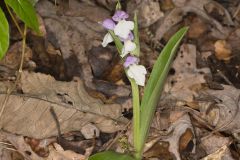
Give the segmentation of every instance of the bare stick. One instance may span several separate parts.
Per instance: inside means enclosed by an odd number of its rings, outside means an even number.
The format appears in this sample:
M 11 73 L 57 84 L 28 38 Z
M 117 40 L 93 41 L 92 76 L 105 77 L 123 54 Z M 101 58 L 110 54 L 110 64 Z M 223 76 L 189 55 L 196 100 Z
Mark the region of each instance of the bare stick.
M 50 107 L 50 111 L 56 124 L 57 132 L 58 130 L 58 137 L 61 138 L 61 134 L 60 125 L 58 118 L 54 109 L 52 108 L 54 107 Z

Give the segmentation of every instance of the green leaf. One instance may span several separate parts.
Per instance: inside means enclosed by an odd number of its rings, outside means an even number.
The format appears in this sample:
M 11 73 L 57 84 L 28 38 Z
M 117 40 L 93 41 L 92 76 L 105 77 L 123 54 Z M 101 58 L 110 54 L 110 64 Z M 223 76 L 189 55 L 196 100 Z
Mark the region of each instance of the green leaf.
M 134 31 L 133 29 L 134 35 L 134 42 L 136 45 L 136 49 L 131 53 L 134 55 L 138 57 L 140 56 L 140 47 L 139 38 L 138 23 L 137 14 L 135 11 L 134 16 Z
M 162 89 L 163 89 L 164 83 L 169 71 L 171 63 L 175 55 L 177 48 L 188 29 L 188 27 L 184 27 L 174 34 L 168 42 L 160 54 L 155 64 L 154 65 L 153 69 L 147 84 L 144 91 L 144 94 L 141 105 L 141 111 L 140 115 L 141 119 L 140 126 L 141 124 L 140 134 L 141 132 L 140 138 L 141 142 L 140 143 L 141 149 L 143 148 L 148 132 L 155 110 L 156 107 L 158 103 Z
M 5 3 L 11 7 L 19 18 L 30 28 L 37 32 L 38 33 L 40 33 L 38 19 L 37 20 L 37 15 L 34 8 L 32 4 L 29 0 L 5 0 Z
M 106 152 L 101 152 L 94 155 L 89 158 L 88 160 L 135 160 L 134 158 L 128 155 L 124 154 L 117 153 L 112 151 L 104 151 Z
M 1 8 L 0 9 L 0 58 L 1 60 L 7 51 L 9 46 L 9 25 L 4 13 L 3 12 Z
M 111 35 L 115 43 L 117 49 L 120 55 L 121 55 L 121 50 L 122 52 L 123 45 L 119 38 L 115 35 L 113 31 L 109 30 L 109 32 Z
M 32 4 L 34 7 L 35 5 L 39 0 L 29 0 Z

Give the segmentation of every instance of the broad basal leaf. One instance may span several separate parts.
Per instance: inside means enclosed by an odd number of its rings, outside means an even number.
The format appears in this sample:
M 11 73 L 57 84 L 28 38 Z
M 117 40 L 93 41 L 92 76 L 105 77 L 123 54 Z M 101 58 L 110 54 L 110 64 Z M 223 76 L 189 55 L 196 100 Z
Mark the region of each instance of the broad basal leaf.
M 1 8 L 0 9 L 0 59 L 2 59 L 2 58 L 5 54 L 9 46 L 9 27 L 8 22 L 6 18 L 4 13 L 3 12 Z
M 26 25 L 38 33 L 40 33 L 38 20 L 37 17 L 36 12 L 32 4 L 29 0 L 5 0 L 5 3 L 11 7 L 14 11 Z
M 145 88 L 144 93 L 143 99 L 141 105 L 141 112 L 140 117 L 141 115 L 141 121 L 140 123 L 141 127 L 140 131 L 141 135 L 141 145 L 142 147 L 145 142 L 145 141 L 149 128 L 156 107 L 163 87 L 164 86 L 164 82 L 167 76 L 172 61 L 175 55 L 177 48 L 188 29 L 189 28 L 185 27 L 181 29 L 168 41 L 168 43 L 167 44 L 162 51 L 155 64 L 154 65 L 153 69 L 147 84 Z
M 90 157 L 89 160 L 135 160 L 134 158 L 128 155 L 124 154 L 117 153 L 112 151 L 107 151 L 99 153 L 98 153 Z

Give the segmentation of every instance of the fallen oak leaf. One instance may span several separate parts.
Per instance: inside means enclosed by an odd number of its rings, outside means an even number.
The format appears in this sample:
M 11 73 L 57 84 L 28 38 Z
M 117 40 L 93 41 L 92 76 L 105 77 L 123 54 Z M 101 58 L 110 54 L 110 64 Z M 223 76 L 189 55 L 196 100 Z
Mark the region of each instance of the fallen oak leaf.
M 53 77 L 39 73 L 33 73 L 23 72 L 21 80 L 21 87 L 23 94 L 11 95 L 7 104 L 1 120 L 1 125 L 3 129 L 10 132 L 24 135 L 30 137 L 39 138 L 39 139 L 57 135 L 57 132 L 54 121 L 49 110 L 52 105 L 59 119 L 62 132 L 65 133 L 70 131 L 79 130 L 87 123 L 92 123 L 103 132 L 112 133 L 122 129 L 121 128 L 128 120 L 122 117 L 122 113 L 121 106 L 117 104 L 103 104 L 101 100 L 90 97 L 84 88 L 83 82 L 79 79 L 72 82 L 64 82 L 56 81 Z M 3 93 L 0 97 L 0 102 L 5 96 Z M 65 101 L 64 96 L 68 97 L 67 101 Z

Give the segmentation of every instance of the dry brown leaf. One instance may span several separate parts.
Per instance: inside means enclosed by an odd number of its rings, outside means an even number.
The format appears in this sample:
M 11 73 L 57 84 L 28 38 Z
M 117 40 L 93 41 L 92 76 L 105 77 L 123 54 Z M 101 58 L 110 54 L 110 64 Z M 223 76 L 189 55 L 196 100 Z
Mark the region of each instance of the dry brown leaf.
M 233 160 L 229 149 L 228 147 L 229 143 L 230 145 L 231 139 L 227 137 L 223 137 L 215 135 L 211 135 L 213 136 L 207 136 L 207 138 L 203 137 L 201 140 L 201 145 L 208 155 L 201 160 Z
M 142 27 L 148 27 L 154 23 L 162 17 L 164 16 L 164 14 L 161 10 L 158 1 L 146 0 L 145 1 L 141 1 L 139 5 L 135 4 L 137 3 L 133 1 L 129 1 L 127 5 L 127 9 L 128 13 L 134 14 L 135 11 L 138 11 L 138 22 L 141 28 Z
M 229 44 L 224 40 L 220 40 L 216 41 L 214 45 L 215 49 L 215 55 L 218 60 L 223 60 L 227 61 L 231 58 L 232 54 L 232 50 L 230 44 Z
M 201 159 L 202 160 L 233 160 L 235 159 L 228 157 L 230 158 L 225 159 L 227 158 L 223 158 L 224 155 L 227 150 L 228 149 L 226 145 L 225 145 L 219 149 L 215 152 Z
M 54 142 L 53 146 L 49 146 L 49 153 L 50 151 L 48 158 L 47 156 L 46 160 L 85 160 L 88 158 L 83 155 L 79 154 L 78 154 L 72 151 L 68 150 L 64 151 L 62 147 L 59 144 L 55 143 Z
M 164 0 L 160 2 L 161 4 L 161 9 L 165 11 L 172 9 L 175 7 L 172 1 L 173 0 Z
M 189 143 L 193 141 L 193 148 L 189 148 L 192 150 L 188 152 L 190 152 L 194 153 L 195 152 L 195 148 L 196 142 L 192 124 L 189 116 L 186 112 L 178 111 L 174 111 L 170 113 L 170 119 L 171 125 L 166 129 L 165 134 L 161 133 L 158 131 L 162 128 L 156 128 L 157 132 L 153 130 L 152 129 L 150 134 L 154 138 L 147 143 L 146 143 L 144 149 L 145 153 L 144 155 L 148 157 L 157 157 L 161 156 L 161 158 L 168 157 L 174 157 L 178 160 L 181 160 L 180 156 L 181 152 L 187 148 Z
M 45 26 L 47 29 L 47 37 L 46 41 L 52 43 L 55 48 L 61 50 L 61 55 L 64 61 L 65 68 L 65 76 L 70 79 L 74 76 L 82 77 L 84 79 L 84 83 L 90 88 L 94 87 L 92 83 L 93 76 L 91 67 L 88 61 L 88 57 L 87 53 L 95 46 L 100 46 L 101 44 L 104 28 L 98 23 L 104 20 L 105 18 L 110 17 L 110 13 L 106 10 L 102 8 L 93 6 L 86 3 L 75 0 L 69 1 L 69 8 L 65 13 L 64 11 L 64 16 L 58 14 L 56 10 L 56 6 L 52 3 L 46 0 L 41 0 L 36 6 L 38 12 L 43 18 Z
M 64 82 L 56 81 L 53 77 L 39 73 L 33 73 L 23 72 L 21 82 L 21 87 L 24 94 L 20 95 L 11 95 L 8 102 L 4 113 L 1 120 L 1 125 L 4 130 L 14 133 L 36 138 L 45 138 L 51 136 L 57 135 L 56 125 L 49 111 L 49 107 L 53 107 L 58 117 L 62 132 L 65 133 L 70 131 L 79 130 L 87 123 L 92 123 L 103 132 L 113 133 L 118 130 L 123 126 L 126 119 L 122 118 L 121 110 L 121 106 L 117 104 L 103 104 L 101 100 L 90 97 L 84 88 L 82 81 L 78 79 L 71 82 Z M 4 101 L 5 95 L 1 94 L 0 97 L 0 101 Z
M 116 51 L 111 47 L 103 49 L 101 43 L 104 35 L 106 31 L 99 22 L 101 22 L 105 19 L 111 17 L 110 12 L 102 8 L 88 3 L 88 1 L 81 1 L 73 0 L 69 1 L 69 9 L 65 12 L 63 12 L 64 16 L 60 15 L 56 12 L 56 6 L 48 0 L 41 0 L 36 7 L 38 12 L 43 18 L 47 33 L 46 39 L 42 40 L 43 44 L 47 44 L 51 43 L 52 45 L 50 52 L 53 50 L 55 54 L 60 54 L 62 61 L 56 69 L 54 65 L 52 66 L 53 72 L 51 68 L 52 63 L 46 67 L 50 70 L 48 73 L 55 72 L 61 72 L 56 76 L 69 80 L 76 76 L 81 78 L 86 86 L 92 90 L 96 90 L 105 94 L 110 97 L 115 95 L 128 96 L 130 92 L 130 89 L 126 89 L 123 85 L 113 85 L 110 83 L 101 87 L 97 81 L 95 84 L 94 78 L 108 80 L 114 77 L 111 81 L 117 81 L 122 74 L 118 72 L 120 68 L 116 65 L 115 71 L 108 67 L 112 64 L 112 60 Z M 33 48 L 37 54 L 41 54 L 48 49 L 43 45 L 39 50 L 39 42 L 37 41 Z M 49 57 L 54 56 L 50 53 L 46 53 Z M 42 63 L 44 64 L 46 60 L 43 58 Z M 106 77 L 107 73 L 111 76 Z M 37 40 L 34 37 L 32 41 Z M 102 62 L 96 62 L 100 60 Z
M 188 35 L 188 38 L 194 38 L 194 39 L 198 38 L 202 35 L 207 31 L 207 25 L 203 20 L 198 17 L 194 17 L 193 20 L 192 20 L 190 25 L 189 28 L 187 35 Z
M 23 136 L 16 135 L 9 133 L 1 131 L 0 134 L 0 140 L 8 141 L 9 142 L 14 146 L 15 150 L 15 152 L 19 152 L 26 160 L 44 160 L 44 158 L 38 156 L 32 149 L 29 145 L 29 144 L 26 143 Z
M 153 157 L 157 157 L 161 159 L 171 159 L 173 158 L 171 153 L 170 153 L 168 149 L 169 147 L 169 146 L 168 142 L 157 142 L 159 143 L 154 143 L 153 147 L 152 145 L 151 148 L 149 150 L 144 153 L 144 157 L 148 158 Z
M 15 43 L 9 48 L 8 52 L 7 52 L 5 57 L 0 61 L 0 65 L 6 66 L 6 67 L 17 70 L 20 64 L 21 54 L 22 46 L 22 42 L 20 41 Z M 24 67 L 27 67 L 28 62 L 32 59 L 32 50 L 27 46 L 26 45 L 26 49 L 24 57 Z
M 154 39 L 157 40 L 159 40 L 163 38 L 164 34 L 171 30 L 175 25 L 182 21 L 184 16 L 188 13 L 193 13 L 200 17 L 204 19 L 214 26 L 216 28 L 213 28 L 214 32 L 219 33 L 220 33 L 221 37 L 225 37 L 226 38 L 228 34 L 228 30 L 221 25 L 218 21 L 211 17 L 207 14 L 204 8 L 205 5 L 211 2 L 211 0 L 203 0 L 199 1 L 191 0 L 174 0 L 173 3 L 174 3 L 176 7 L 165 16 L 163 21 L 157 28 Z
M 82 127 L 81 132 L 83 135 L 85 139 L 91 139 L 99 137 L 100 133 L 100 132 L 96 126 L 92 124 L 88 123 L 90 124 L 86 124 L 86 125 Z
M 91 147 L 87 149 L 85 155 L 78 154 L 72 151 L 68 150 L 64 150 L 59 144 L 55 143 L 53 143 L 53 145 L 48 146 L 48 150 L 49 154 L 47 156 L 43 157 L 40 156 L 35 153 L 32 149 L 29 144 L 26 143 L 23 136 L 20 136 L 12 134 L 5 132 L 0 132 L 0 140 L 8 141 L 9 142 L 14 146 L 15 150 L 14 152 L 18 152 L 27 160 L 84 160 L 88 158 L 89 154 L 90 151 L 91 153 L 93 148 Z
M 202 102 L 201 106 L 200 104 L 200 109 L 202 112 L 203 117 L 219 131 L 228 131 L 232 133 L 239 133 L 240 131 L 240 123 L 239 125 L 240 118 L 239 103 L 240 105 L 239 98 L 240 94 L 240 90 L 235 88 L 236 87 L 225 85 L 223 85 L 224 89 L 225 90 L 208 90 L 202 93 L 209 99 L 211 99 L 211 101 Z
M 181 47 L 179 52 L 176 58 L 173 63 L 172 67 L 175 71 L 174 75 L 168 77 L 167 81 L 164 88 L 164 91 L 177 99 L 184 100 L 190 103 L 193 99 L 193 97 L 197 95 L 199 90 L 201 89 L 201 83 L 205 83 L 204 74 L 205 73 L 209 73 L 209 68 L 197 69 L 196 64 L 196 46 L 189 44 L 183 44 Z
M 168 141 L 170 145 L 169 147 L 169 151 L 174 154 L 177 160 L 181 160 L 179 151 L 179 147 L 182 146 L 186 146 L 186 144 L 185 142 L 193 141 L 194 145 L 192 151 L 193 152 L 195 152 L 195 141 L 193 129 L 189 115 L 186 112 L 184 115 L 174 122 L 172 123 L 171 127 L 173 128 L 173 132 L 170 134 L 169 138 L 163 141 Z M 186 141 L 179 142 L 182 137 L 186 132 L 187 131 L 192 133 L 191 136 L 185 139 Z M 172 116 L 174 116 L 174 114 L 178 114 L 179 116 L 179 112 L 171 112 Z M 180 144 L 181 142 L 181 146 Z

